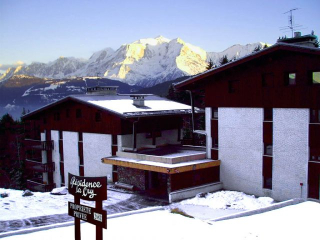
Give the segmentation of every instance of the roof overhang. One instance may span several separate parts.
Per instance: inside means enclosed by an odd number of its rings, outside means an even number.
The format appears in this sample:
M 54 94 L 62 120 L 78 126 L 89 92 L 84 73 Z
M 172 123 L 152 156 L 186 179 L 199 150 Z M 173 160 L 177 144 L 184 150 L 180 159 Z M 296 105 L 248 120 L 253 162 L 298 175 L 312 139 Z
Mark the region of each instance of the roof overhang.
M 149 161 L 117 157 L 106 157 L 101 159 L 104 164 L 109 164 L 118 166 L 131 168 L 149 171 L 157 172 L 172 175 L 170 174 L 175 174 L 203 169 L 213 167 L 220 166 L 220 160 L 214 160 L 208 159 L 198 160 L 181 163 L 173 164 L 169 164 Z

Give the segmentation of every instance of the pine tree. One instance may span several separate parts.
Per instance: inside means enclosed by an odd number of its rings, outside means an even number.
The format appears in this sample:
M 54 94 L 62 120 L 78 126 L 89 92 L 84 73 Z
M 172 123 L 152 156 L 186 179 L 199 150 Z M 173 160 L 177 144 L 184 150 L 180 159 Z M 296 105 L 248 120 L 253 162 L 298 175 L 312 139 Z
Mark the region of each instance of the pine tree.
M 261 50 L 261 46 L 259 45 L 253 50 L 252 54 L 253 53 L 257 52 Z
M 220 62 L 220 66 L 221 66 L 229 62 L 229 60 L 227 56 L 228 55 L 224 55 L 221 59 L 220 57 L 219 64 Z
M 215 65 L 214 65 L 212 60 L 211 57 L 207 63 L 206 70 L 209 70 L 215 68 Z

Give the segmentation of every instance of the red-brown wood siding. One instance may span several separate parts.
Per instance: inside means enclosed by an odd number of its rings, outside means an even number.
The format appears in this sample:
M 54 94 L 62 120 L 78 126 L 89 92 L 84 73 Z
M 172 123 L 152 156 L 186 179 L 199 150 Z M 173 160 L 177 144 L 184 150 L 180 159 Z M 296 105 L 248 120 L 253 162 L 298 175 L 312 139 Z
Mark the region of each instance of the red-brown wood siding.
M 272 145 L 273 141 L 273 123 L 271 122 L 263 122 L 263 141 L 265 144 Z
M 57 130 L 79 132 L 101 133 L 106 134 L 121 134 L 121 119 L 117 116 L 90 106 L 76 102 L 70 100 L 61 104 L 54 106 L 39 113 L 38 114 L 41 123 L 40 127 L 42 131 L 46 129 L 53 130 Z M 101 113 L 101 121 L 96 121 L 96 115 L 97 111 Z M 60 120 L 54 120 L 54 114 L 58 112 L 60 113 Z M 79 109 L 81 112 L 81 117 L 77 117 L 77 110 L 79 114 Z M 42 120 L 46 118 L 46 123 Z
M 171 191 L 174 191 L 186 188 L 198 186 L 205 184 L 216 182 L 220 181 L 220 166 L 216 167 L 214 167 L 203 169 L 192 171 L 176 174 L 171 175 Z
M 310 162 L 309 162 L 308 181 L 309 186 L 308 189 L 308 197 L 311 198 L 319 199 L 319 188 L 320 170 L 320 163 Z
M 279 108 L 320 108 L 320 84 L 310 84 L 310 71 L 320 71 L 320 56 L 316 55 L 309 55 L 302 53 L 278 51 L 250 62 L 240 65 L 215 75 L 207 77 L 203 82 L 201 87 L 205 89 L 205 103 L 206 107 L 256 107 Z M 285 76 L 290 72 L 296 73 L 297 80 L 296 85 L 290 86 L 285 86 Z M 262 84 L 263 75 L 267 73 L 273 73 L 273 86 L 269 87 Z M 234 93 L 229 93 L 229 81 L 239 80 Z

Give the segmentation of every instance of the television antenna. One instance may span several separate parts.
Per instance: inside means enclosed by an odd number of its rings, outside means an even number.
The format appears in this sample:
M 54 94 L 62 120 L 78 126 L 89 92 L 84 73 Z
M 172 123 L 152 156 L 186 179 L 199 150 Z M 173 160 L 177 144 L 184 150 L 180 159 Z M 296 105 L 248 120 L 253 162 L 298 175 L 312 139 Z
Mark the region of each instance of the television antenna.
M 303 29 L 302 28 L 302 25 L 296 24 L 295 23 L 293 13 L 293 11 L 299 10 L 301 8 L 294 8 L 282 14 L 289 14 L 288 19 L 288 26 L 282 27 L 279 29 L 282 31 L 291 31 L 292 35 L 293 38 L 294 36 L 294 31 L 299 30 Z

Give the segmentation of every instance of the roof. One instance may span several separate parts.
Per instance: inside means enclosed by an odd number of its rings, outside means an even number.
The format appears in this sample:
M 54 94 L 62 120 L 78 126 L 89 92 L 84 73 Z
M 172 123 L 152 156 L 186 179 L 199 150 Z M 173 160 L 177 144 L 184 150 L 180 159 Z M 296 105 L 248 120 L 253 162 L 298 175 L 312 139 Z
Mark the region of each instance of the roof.
M 29 113 L 23 116 L 23 119 L 27 118 L 40 112 L 67 101 L 74 101 L 88 105 L 117 115 L 123 118 L 142 117 L 151 116 L 168 115 L 172 115 L 191 114 L 191 106 L 183 104 L 164 98 L 154 95 L 149 95 L 143 94 L 145 100 L 145 106 L 141 107 L 134 105 L 133 104 L 132 94 L 103 95 L 92 95 L 80 94 L 78 95 L 71 95 L 55 102 L 47 105 Z
M 193 76 L 178 83 L 174 84 L 175 89 L 182 89 L 185 87 L 189 87 L 190 85 L 200 81 L 210 76 L 214 76 L 214 75 L 232 68 L 241 65 L 250 61 L 253 61 L 261 57 L 266 55 L 271 54 L 277 51 L 284 51 L 299 52 L 303 53 L 320 55 L 320 48 L 302 46 L 298 45 L 283 43 L 277 43 L 272 46 L 267 48 L 238 59 L 218 67 Z

